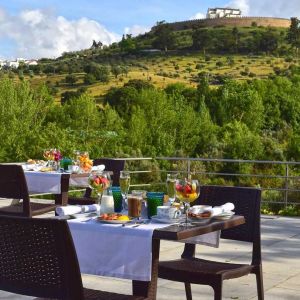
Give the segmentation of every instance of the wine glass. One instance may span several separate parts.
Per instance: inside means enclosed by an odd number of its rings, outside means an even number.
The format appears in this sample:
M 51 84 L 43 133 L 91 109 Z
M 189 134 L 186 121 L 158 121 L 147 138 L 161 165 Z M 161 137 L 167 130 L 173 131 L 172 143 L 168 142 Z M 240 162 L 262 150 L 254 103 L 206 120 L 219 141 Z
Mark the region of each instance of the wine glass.
M 130 185 L 130 172 L 128 171 L 121 171 L 120 174 L 119 182 L 120 184 L 120 188 L 123 198 L 123 204 L 122 202 L 123 209 L 127 209 L 127 197 Z
M 200 192 L 200 187 L 199 182 L 198 180 L 186 179 L 182 180 L 178 178 L 175 182 L 175 190 L 177 199 L 178 199 L 183 202 L 184 206 L 185 214 L 186 214 L 185 223 L 184 223 L 186 227 L 190 225 L 188 222 L 188 208 L 189 204 L 195 201 L 199 196 Z
M 175 201 L 175 182 L 177 178 L 177 174 L 170 173 L 172 174 L 167 174 L 166 184 L 167 192 L 167 193 L 169 197 L 169 202 L 171 206 L 174 201 Z
M 89 185 L 91 189 L 95 190 L 98 196 L 98 203 L 100 206 L 103 193 L 103 192 L 109 188 L 111 183 L 111 180 L 109 172 L 92 172 L 89 177 L 88 179 Z

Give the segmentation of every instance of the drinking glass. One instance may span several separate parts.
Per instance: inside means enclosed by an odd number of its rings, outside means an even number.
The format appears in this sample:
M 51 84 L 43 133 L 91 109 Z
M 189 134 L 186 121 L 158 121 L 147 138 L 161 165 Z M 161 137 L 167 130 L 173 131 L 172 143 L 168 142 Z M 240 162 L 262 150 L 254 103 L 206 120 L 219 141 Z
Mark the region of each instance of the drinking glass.
M 147 195 L 147 207 L 148 217 L 149 219 L 153 216 L 157 215 L 157 208 L 158 206 L 162 206 L 164 202 L 164 193 L 162 192 L 148 192 Z
M 130 172 L 128 171 L 121 171 L 119 180 L 121 192 L 123 197 L 123 204 L 122 202 L 123 209 L 127 209 L 127 197 L 130 185 Z
M 119 213 L 120 212 L 122 211 L 122 194 L 119 186 L 112 186 L 111 188 L 113 197 L 114 199 L 114 211 Z
M 109 188 L 111 183 L 111 180 L 109 172 L 92 172 L 89 177 L 88 180 L 90 188 L 91 188 L 96 191 L 96 192 L 98 196 L 98 203 L 101 204 L 101 200 L 102 198 L 103 192 Z
M 198 180 L 186 179 L 182 180 L 178 178 L 175 182 L 175 190 L 177 199 L 183 202 L 184 206 L 185 214 L 186 216 L 184 225 L 187 226 L 191 225 L 188 221 L 188 208 L 189 204 L 195 201 L 199 196 L 200 192 L 200 187 L 199 182 Z
M 177 174 L 172 173 L 167 175 L 166 183 L 167 193 L 169 197 L 169 202 L 172 206 L 172 204 L 175 200 L 175 182 L 177 178 Z

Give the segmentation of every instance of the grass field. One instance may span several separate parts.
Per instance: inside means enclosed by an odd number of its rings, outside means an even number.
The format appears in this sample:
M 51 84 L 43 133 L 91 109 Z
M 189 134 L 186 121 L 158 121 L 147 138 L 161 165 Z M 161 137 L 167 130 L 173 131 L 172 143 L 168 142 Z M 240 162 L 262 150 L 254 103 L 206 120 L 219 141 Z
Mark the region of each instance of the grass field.
M 120 75 L 116 78 L 110 74 L 110 79 L 108 83 L 97 83 L 90 85 L 85 85 L 83 81 L 84 73 L 76 73 L 77 82 L 73 85 L 65 84 L 65 76 L 68 74 L 35 76 L 29 79 L 34 87 L 45 81 L 50 86 L 56 87 L 58 91 L 55 96 L 56 100 L 59 101 L 63 92 L 68 91 L 74 91 L 81 87 L 86 87 L 91 95 L 99 99 L 112 87 L 120 87 L 130 79 L 139 79 L 148 80 L 157 87 L 163 88 L 172 83 L 180 82 L 190 86 L 197 86 L 196 79 L 198 73 L 203 72 L 207 73 L 213 76 L 219 75 L 228 76 L 236 80 L 246 80 L 256 78 L 265 78 L 274 73 L 274 68 L 287 69 L 291 64 L 295 64 L 297 61 L 286 62 L 285 58 L 266 56 L 210 56 L 209 60 L 204 57 L 202 53 L 200 54 L 193 54 L 181 56 L 154 56 L 137 60 L 129 66 L 129 71 L 127 75 Z

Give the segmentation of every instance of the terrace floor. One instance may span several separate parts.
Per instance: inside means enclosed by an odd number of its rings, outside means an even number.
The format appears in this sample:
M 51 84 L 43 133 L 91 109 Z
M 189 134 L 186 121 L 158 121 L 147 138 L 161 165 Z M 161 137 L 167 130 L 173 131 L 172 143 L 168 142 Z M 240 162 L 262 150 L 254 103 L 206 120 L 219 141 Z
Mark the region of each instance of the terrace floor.
M 286 299 L 293 300 L 300 299 L 300 218 L 276 217 L 262 216 L 262 241 L 263 265 L 265 292 L 265 299 L 279 300 Z M 251 252 L 250 246 L 244 243 L 222 240 L 219 249 L 202 246 L 197 246 L 197 254 L 209 259 L 217 259 L 228 262 L 250 262 Z M 223 291 L 223 299 L 257 299 L 256 292 L 256 283 L 254 274 L 240 279 L 225 281 Z M 126 280 L 121 280 L 113 278 L 83 275 L 83 282 L 86 287 L 123 293 L 131 294 L 131 283 Z M 158 287 L 157 300 L 185 300 L 184 284 L 172 282 L 160 279 L 158 282 Z M 182 252 L 183 246 L 181 243 L 163 241 L 161 244 L 161 260 L 165 260 L 178 258 Z M 194 299 L 213 299 L 213 293 L 211 287 L 191 285 Z M 33 299 L 35 298 L 16 295 L 0 291 L 0 299 L 13 300 Z

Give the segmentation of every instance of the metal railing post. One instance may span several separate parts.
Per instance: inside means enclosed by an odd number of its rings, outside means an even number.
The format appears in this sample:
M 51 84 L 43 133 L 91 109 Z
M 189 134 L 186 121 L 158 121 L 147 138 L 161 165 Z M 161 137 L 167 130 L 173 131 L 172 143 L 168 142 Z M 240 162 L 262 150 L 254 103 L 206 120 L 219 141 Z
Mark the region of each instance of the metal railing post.
M 285 166 L 285 186 L 284 201 L 285 208 L 287 207 L 288 199 L 288 190 L 289 186 L 288 182 L 289 174 L 289 167 L 287 163 Z
M 191 174 L 191 163 L 190 158 L 188 158 L 187 163 L 187 176 L 188 174 L 187 178 L 190 178 Z

